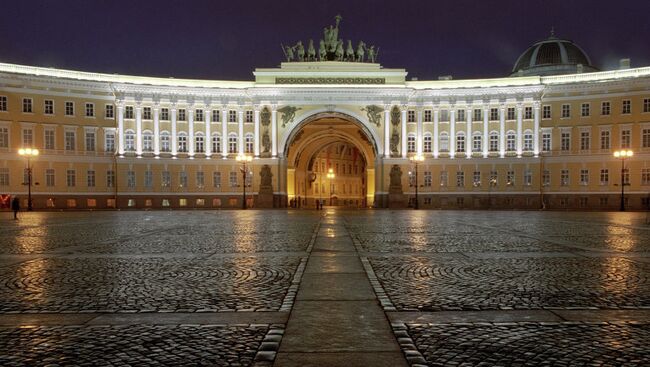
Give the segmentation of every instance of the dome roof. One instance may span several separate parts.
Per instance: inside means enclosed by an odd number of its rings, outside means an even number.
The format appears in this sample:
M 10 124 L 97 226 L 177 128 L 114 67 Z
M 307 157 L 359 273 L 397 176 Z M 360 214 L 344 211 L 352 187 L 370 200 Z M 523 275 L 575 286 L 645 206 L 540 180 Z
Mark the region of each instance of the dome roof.
M 592 64 L 586 53 L 576 44 L 569 40 L 559 39 L 552 35 L 547 39 L 536 43 L 531 46 L 519 57 L 512 70 L 511 76 L 548 75 L 570 74 L 584 72 L 588 72 L 599 71 Z

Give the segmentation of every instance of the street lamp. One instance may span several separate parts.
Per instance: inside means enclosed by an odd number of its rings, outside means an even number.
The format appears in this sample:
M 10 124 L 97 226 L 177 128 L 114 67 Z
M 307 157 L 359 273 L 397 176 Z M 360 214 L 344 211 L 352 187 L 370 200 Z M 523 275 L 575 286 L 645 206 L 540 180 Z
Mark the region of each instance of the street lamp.
M 27 183 L 22 184 L 28 186 L 28 206 L 27 211 L 32 211 L 33 210 L 31 194 L 31 189 L 33 178 L 32 180 L 32 175 L 31 158 L 39 155 L 38 149 L 26 148 L 21 148 L 17 153 L 21 156 L 27 157 L 27 172 L 28 176 Z
M 329 180 L 329 198 L 330 206 L 332 206 L 332 184 L 331 182 L 334 177 L 335 179 L 335 175 L 332 168 L 329 168 L 327 175 L 327 177 Z
M 240 169 L 242 173 L 243 179 L 243 195 L 242 208 L 243 210 L 247 209 L 246 198 L 246 181 L 248 169 L 247 168 L 247 163 L 250 163 L 252 160 L 252 156 L 243 154 L 241 154 L 236 156 L 237 161 L 242 163 L 242 168 Z
M 625 159 L 633 156 L 633 150 L 625 150 L 614 151 L 614 157 L 621 159 L 622 164 L 621 167 L 621 179 L 620 183 L 621 187 L 620 208 L 620 211 L 625 211 L 625 197 L 624 199 L 625 191 L 624 192 L 625 184 L 625 178 L 624 180 L 625 172 Z
M 415 202 L 414 209 L 419 209 L 418 190 L 418 164 L 424 161 L 424 157 L 421 155 L 414 155 L 409 158 L 411 162 L 415 165 Z

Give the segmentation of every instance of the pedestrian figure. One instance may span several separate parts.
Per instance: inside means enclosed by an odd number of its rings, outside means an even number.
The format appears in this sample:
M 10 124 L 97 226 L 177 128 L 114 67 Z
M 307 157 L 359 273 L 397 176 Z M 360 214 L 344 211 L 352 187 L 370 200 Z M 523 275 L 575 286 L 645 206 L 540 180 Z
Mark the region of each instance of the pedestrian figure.
M 20 209 L 20 201 L 18 197 L 16 195 L 12 201 L 12 202 L 11 206 L 14 213 L 14 220 L 17 220 L 17 214 Z

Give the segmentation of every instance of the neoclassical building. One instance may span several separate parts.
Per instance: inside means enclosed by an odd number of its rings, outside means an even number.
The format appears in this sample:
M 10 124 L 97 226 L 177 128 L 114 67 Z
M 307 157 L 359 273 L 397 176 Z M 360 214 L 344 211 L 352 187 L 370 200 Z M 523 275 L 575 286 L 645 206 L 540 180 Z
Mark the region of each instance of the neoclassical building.
M 417 184 L 419 208 L 476 208 L 619 209 L 622 187 L 628 209 L 647 209 L 650 189 L 650 67 L 631 68 L 623 61 L 620 69 L 600 71 L 575 43 L 553 37 L 534 44 L 522 54 L 511 71 L 501 78 L 466 80 L 409 80 L 405 69 L 383 68 L 372 54 L 340 54 L 328 44 L 317 53 L 292 49 L 279 68 L 255 69 L 252 81 L 190 80 L 94 73 L 0 63 L 0 194 L 17 195 L 26 201 L 27 159 L 17 153 L 22 148 L 37 148 L 41 154 L 31 159 L 33 204 L 36 209 L 173 208 L 241 208 L 244 188 L 248 207 L 314 207 L 317 199 L 351 207 L 406 207 L 413 203 Z M 623 163 L 612 154 L 621 148 L 635 153 Z M 417 182 L 411 156 L 419 156 Z M 236 157 L 248 155 L 251 160 L 245 167 Z

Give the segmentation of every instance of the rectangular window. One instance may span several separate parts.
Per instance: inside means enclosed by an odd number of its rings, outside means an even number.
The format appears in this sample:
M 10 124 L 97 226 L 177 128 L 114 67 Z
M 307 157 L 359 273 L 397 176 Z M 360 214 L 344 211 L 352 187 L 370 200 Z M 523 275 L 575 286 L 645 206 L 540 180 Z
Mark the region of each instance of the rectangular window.
M 630 173 L 628 168 L 627 168 L 623 170 L 623 184 L 626 185 L 630 185 Z
M 586 117 L 590 116 L 590 104 L 588 103 L 582 103 L 581 108 L 581 115 L 582 117 Z
M 551 106 L 549 105 L 544 105 L 542 108 L 542 118 L 545 119 L 550 119 L 551 117 Z
M 432 122 L 432 111 L 430 110 L 424 110 L 424 122 Z
M 622 103 L 622 114 L 630 114 L 631 112 L 631 100 L 623 100 Z
M 447 110 L 440 110 L 439 117 L 439 121 L 444 122 L 449 122 L 450 118 L 449 111 Z
M 440 174 L 440 186 L 443 187 L 447 187 L 448 183 L 448 172 L 446 171 L 441 171 Z
M 54 113 L 54 104 L 53 100 L 44 100 L 44 114 L 49 115 L 53 115 Z
M 75 139 L 75 135 L 76 135 L 74 131 L 65 131 L 65 150 L 68 151 L 74 151 L 76 148 Z
M 479 171 L 474 171 L 473 174 L 473 186 L 475 187 L 479 187 L 481 184 L 481 172 Z
M 0 186 L 9 186 L 9 168 L 5 167 L 1 167 L 3 168 L 0 168 Z
M 569 132 L 562 132 L 561 135 L 561 150 L 567 152 L 571 150 L 571 133 Z
M 33 130 L 30 128 L 25 128 L 27 129 L 23 129 L 23 146 L 26 147 L 32 147 L 33 145 Z
M 600 149 L 603 150 L 609 150 L 610 148 L 610 131 L 608 130 L 603 130 L 602 132 L 601 130 L 600 143 Z
M 215 122 L 220 122 L 221 120 L 221 115 L 220 111 L 215 109 L 216 110 L 212 110 L 212 121 Z
M 252 110 L 249 110 L 245 111 L 245 118 L 244 122 L 247 123 L 253 123 L 253 112 Z
M 68 187 L 75 187 L 76 185 L 76 172 L 74 169 L 70 170 L 70 169 L 66 171 L 66 182 Z
M 456 186 L 459 187 L 464 187 L 465 185 L 464 171 L 459 171 L 457 172 L 456 173 Z
M 473 109 L 473 121 L 481 121 L 482 119 L 482 110 L 480 109 Z
M 213 172 L 213 187 L 216 188 L 220 188 L 221 186 L 221 173 L 219 172 Z
M 650 148 L 650 128 L 644 128 L 642 131 L 642 148 Z M 0 143 L 1 145 L 1 141 Z
M 85 143 L 86 151 L 95 151 L 95 143 L 96 139 L 95 135 L 96 135 L 94 131 L 86 131 L 85 134 Z
M 95 187 L 96 185 L 95 175 L 95 171 L 93 170 L 88 170 L 87 173 L 87 187 Z
M 45 172 L 46 186 L 49 187 L 54 187 L 55 185 L 55 170 L 53 169 L 46 169 Z
M 233 110 L 229 110 L 228 113 L 229 111 L 228 117 L 229 115 L 228 122 L 232 123 L 237 122 L 237 111 Z
M 643 168 L 641 174 L 641 184 L 644 185 L 650 185 L 650 168 Z
M 542 176 L 542 185 L 545 186 L 550 186 L 551 179 L 551 175 L 549 170 L 544 170 Z
M 125 106 L 125 114 L 124 118 L 127 119 L 133 119 L 134 117 L 134 110 L 133 106 Z
M 605 186 L 609 184 L 609 170 L 607 169 L 601 169 L 600 172 L 600 185 L 601 185 Z
M 532 119 L 533 117 L 533 108 L 531 107 L 525 107 L 524 110 L 524 119 Z
M 631 147 L 631 130 L 629 129 L 624 129 L 626 130 L 621 130 L 621 148 L 624 149 L 630 149 Z
M 238 187 L 237 176 L 238 178 L 237 172 L 230 172 L 229 177 L 229 183 L 231 188 Z
M 105 107 L 105 118 L 108 119 L 113 119 L 114 117 L 114 106 L 112 105 L 106 104 Z
M 7 111 L 8 107 L 8 101 L 6 96 L 0 96 L 0 111 Z
M 187 172 L 185 171 L 180 171 L 179 174 L 179 187 L 183 188 L 187 188 L 188 186 L 188 179 Z
M 456 116 L 456 121 L 465 121 L 466 119 L 465 114 L 465 110 L 458 110 Z M 449 121 L 449 118 L 445 119 L 447 120 L 442 120 L 445 121 Z
M 643 112 L 646 113 L 650 112 L 650 98 L 647 98 L 643 99 Z
M 605 116 L 610 115 L 611 111 L 611 104 L 609 101 L 605 101 L 601 103 L 601 115 Z
M 490 111 L 490 120 L 495 121 L 499 120 L 499 112 L 498 108 L 491 108 Z
M 186 110 L 184 109 L 178 109 L 178 114 L 177 116 L 179 121 L 186 121 L 187 117 L 186 116 Z
M 581 169 L 580 172 L 580 185 L 585 185 L 585 186 L 589 184 L 589 170 L 587 169 Z
M 33 102 L 31 98 L 23 98 L 23 107 L 22 112 L 25 113 L 32 113 L 33 111 L 32 102 Z
M 582 151 L 586 151 L 590 150 L 590 132 L 586 131 L 581 131 L 580 140 L 580 150 Z
M 127 187 L 131 189 L 135 188 L 136 186 L 136 175 L 135 171 L 127 171 Z
M 514 107 L 511 107 L 507 108 L 507 120 L 515 120 L 515 109 Z
M 114 152 L 115 150 L 115 133 L 112 131 L 106 131 L 105 136 L 105 151 L 108 152 Z
M 411 123 L 416 121 L 415 118 L 415 111 L 411 110 L 408 110 L 407 113 L 407 122 Z
M 506 173 L 506 185 L 509 186 L 513 186 L 515 182 L 515 174 L 513 170 L 508 170 Z
M 560 185 L 563 186 L 568 186 L 570 182 L 569 179 L 569 170 L 567 169 L 563 169 L 561 170 Z
M 425 171 L 424 174 L 424 187 L 431 187 L 432 185 L 432 173 L 429 171 Z
M 9 146 L 9 129 L 6 127 L 0 127 L 0 148 L 8 148 Z
M 570 118 L 570 105 L 568 104 L 563 104 L 562 107 L 562 112 L 561 117 L 564 118 Z
M 68 116 L 74 116 L 74 102 L 68 101 L 66 101 L 65 104 L 65 115 Z
M 523 180 L 524 182 L 522 183 L 526 186 L 531 186 L 532 184 L 532 179 L 533 175 L 531 170 L 530 169 L 526 169 L 524 172 Z
M 109 188 L 111 188 L 115 186 L 115 172 L 112 170 L 107 170 L 106 177 L 106 186 Z
M 85 106 L 85 116 L 88 117 L 94 117 L 95 115 L 94 108 L 94 104 L 92 103 L 86 103 Z
M 147 120 L 151 120 L 152 118 L 152 112 L 151 107 L 143 107 L 142 111 L 142 119 Z
M 202 122 L 204 121 L 204 113 L 203 109 L 196 109 L 195 112 L 195 121 Z
M 161 175 L 161 187 L 166 188 L 172 187 L 171 186 L 171 175 L 170 171 L 163 171 Z
M 204 178 L 204 172 L 202 171 L 197 171 L 196 174 L 196 187 L 201 189 L 204 188 L 205 181 Z
M 551 150 L 551 133 L 549 132 L 543 132 L 542 135 L 542 151 L 546 152 L 550 152 Z
M 160 120 L 164 121 L 168 121 L 169 119 L 169 109 L 167 108 L 161 108 L 160 113 Z
M 144 172 L 144 187 L 149 189 L 153 187 L 153 172 L 148 170 Z

